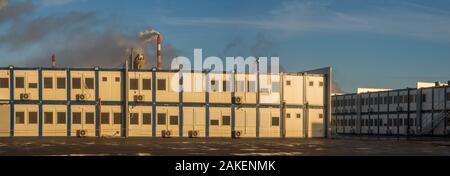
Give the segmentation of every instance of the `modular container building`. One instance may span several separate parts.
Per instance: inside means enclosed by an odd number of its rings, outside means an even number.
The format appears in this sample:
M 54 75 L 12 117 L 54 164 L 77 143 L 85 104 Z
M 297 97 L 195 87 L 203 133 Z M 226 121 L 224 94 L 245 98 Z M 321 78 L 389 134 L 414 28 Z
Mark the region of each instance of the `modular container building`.
M 450 133 L 450 119 L 448 118 L 450 109 L 450 87 L 445 85 L 422 88 L 412 88 L 371 92 L 356 94 L 337 95 L 332 97 L 332 133 L 336 135 L 343 134 L 383 135 L 394 136 L 448 136 Z
M 26 68 L 10 66 L 0 69 L 0 136 L 8 137 L 17 136 L 79 136 L 81 132 L 83 136 L 152 137 L 281 137 L 303 138 L 310 137 L 327 137 L 329 133 L 331 98 L 330 94 L 331 70 L 327 73 L 308 72 L 272 74 L 223 72 L 219 73 L 197 72 L 179 73 L 175 70 L 142 70 L 91 68 Z M 183 75 L 181 79 L 175 74 Z

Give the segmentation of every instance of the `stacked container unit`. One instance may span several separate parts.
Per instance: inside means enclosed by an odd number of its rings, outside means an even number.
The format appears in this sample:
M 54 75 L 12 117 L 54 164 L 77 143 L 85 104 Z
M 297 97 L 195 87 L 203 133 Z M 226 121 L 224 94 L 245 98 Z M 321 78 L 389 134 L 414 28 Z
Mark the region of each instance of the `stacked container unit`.
M 197 137 L 252 137 L 322 137 L 326 136 L 324 104 L 326 100 L 325 75 L 298 73 L 276 75 L 235 73 L 231 72 L 216 73 L 196 72 L 183 73 L 183 78 L 176 77 L 177 72 L 170 70 L 131 70 L 126 74 L 125 69 L 75 68 L 0 68 L 0 110 L 3 115 L 0 119 L 0 136 L 78 136 L 81 130 L 87 136 L 167 137 L 169 131 L 172 137 L 192 137 L 194 131 Z

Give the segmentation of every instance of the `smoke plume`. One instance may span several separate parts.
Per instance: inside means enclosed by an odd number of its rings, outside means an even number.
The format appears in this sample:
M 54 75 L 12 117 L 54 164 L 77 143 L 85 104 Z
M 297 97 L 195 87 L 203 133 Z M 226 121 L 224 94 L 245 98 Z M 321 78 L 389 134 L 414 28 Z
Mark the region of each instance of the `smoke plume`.
M 125 60 L 129 57 L 129 48 L 146 48 L 145 43 L 153 41 L 154 35 L 160 33 L 155 30 L 149 30 L 139 33 L 125 33 L 126 30 L 125 25 L 116 25 L 109 23 L 108 17 L 101 17 L 94 12 L 81 12 L 77 11 L 52 13 L 46 16 L 31 17 L 33 13 L 38 7 L 30 1 L 20 2 L 14 2 L 10 3 L 6 0 L 0 0 L 0 27 L 3 27 L 5 32 L 0 33 L 0 52 L 11 53 L 18 53 L 4 60 L 5 63 L 19 66 L 51 66 L 51 54 L 56 54 L 58 67 L 91 67 L 95 66 L 106 67 L 116 67 L 122 65 Z M 163 45 L 162 54 L 164 61 L 164 66 L 168 65 L 173 57 L 178 55 L 178 50 L 169 44 Z M 146 56 L 151 60 L 156 57 L 156 51 L 152 48 L 147 52 Z M 153 62 L 147 62 L 149 67 L 153 66 Z
M 142 32 L 141 31 L 139 35 L 142 41 L 143 40 L 145 42 L 150 43 L 156 39 L 157 35 L 158 35 L 161 33 L 153 29 L 149 29 L 147 30 L 146 30 Z

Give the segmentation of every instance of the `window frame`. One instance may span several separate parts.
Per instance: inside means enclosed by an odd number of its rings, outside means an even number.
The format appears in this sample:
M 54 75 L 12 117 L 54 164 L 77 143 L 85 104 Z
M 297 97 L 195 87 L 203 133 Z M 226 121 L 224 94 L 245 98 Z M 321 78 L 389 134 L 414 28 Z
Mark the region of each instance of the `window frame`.
M 53 77 L 44 77 L 43 80 L 43 89 L 52 89 L 54 88 L 53 83 Z

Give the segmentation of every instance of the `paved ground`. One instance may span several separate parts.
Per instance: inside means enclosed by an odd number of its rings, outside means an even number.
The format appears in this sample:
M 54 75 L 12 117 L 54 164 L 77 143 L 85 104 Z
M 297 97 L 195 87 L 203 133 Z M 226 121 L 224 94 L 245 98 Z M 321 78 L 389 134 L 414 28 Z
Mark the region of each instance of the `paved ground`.
M 88 156 L 93 155 L 97 156 L 110 155 L 137 155 L 148 156 L 161 155 L 165 156 L 172 155 L 192 155 L 196 156 L 203 155 L 212 156 L 216 155 L 237 156 L 241 155 L 264 156 L 313 156 L 372 155 L 439 155 L 450 156 L 450 141 L 411 141 L 391 139 L 388 140 L 384 139 L 254 139 L 202 138 L 191 139 L 187 138 L 172 138 L 168 139 L 156 138 L 66 138 L 0 138 L 0 155 L 23 155 L 27 156 L 34 155 L 53 155 Z

